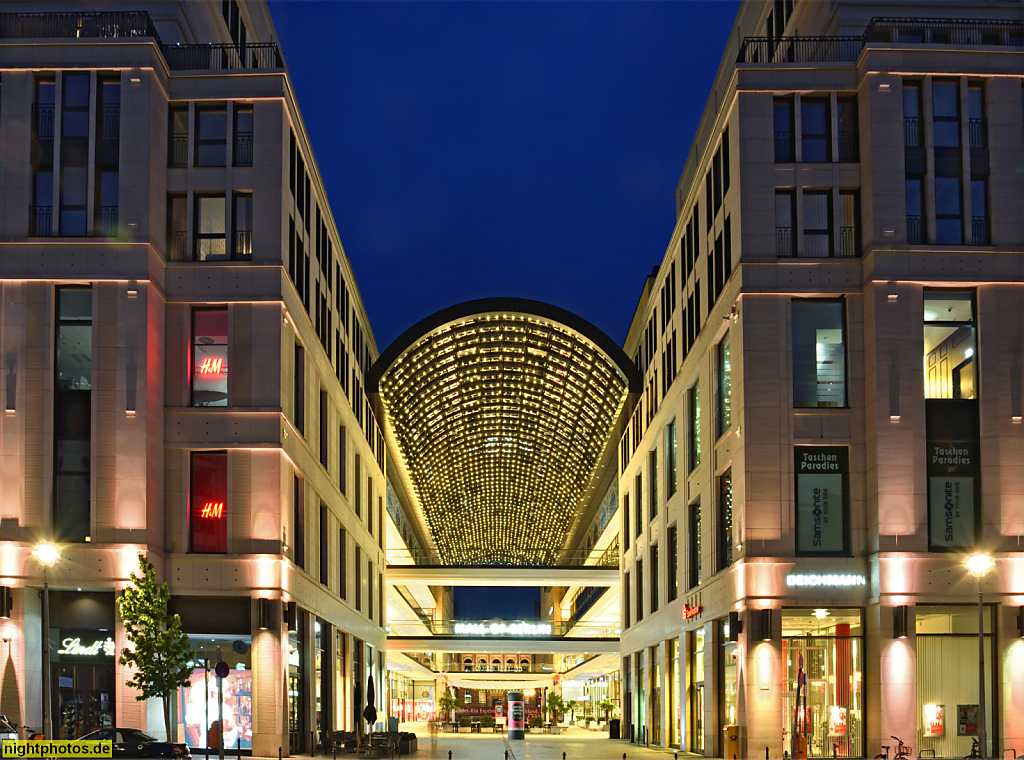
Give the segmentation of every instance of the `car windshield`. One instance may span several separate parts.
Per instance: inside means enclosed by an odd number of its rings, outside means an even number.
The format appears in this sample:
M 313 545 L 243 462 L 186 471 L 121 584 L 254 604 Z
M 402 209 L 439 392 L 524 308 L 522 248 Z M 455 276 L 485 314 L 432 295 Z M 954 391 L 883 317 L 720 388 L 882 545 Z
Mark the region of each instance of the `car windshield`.
M 86 734 L 80 737 L 79 740 L 88 740 L 92 741 L 105 740 L 114 740 L 113 730 L 109 729 L 101 729 Z
M 0 716 L 0 732 L 5 733 L 16 733 L 15 729 L 8 721 L 4 716 Z
M 141 731 L 133 729 L 120 729 L 119 732 L 121 735 L 121 741 L 128 742 L 154 742 L 158 740 L 154 737 L 149 735 Z

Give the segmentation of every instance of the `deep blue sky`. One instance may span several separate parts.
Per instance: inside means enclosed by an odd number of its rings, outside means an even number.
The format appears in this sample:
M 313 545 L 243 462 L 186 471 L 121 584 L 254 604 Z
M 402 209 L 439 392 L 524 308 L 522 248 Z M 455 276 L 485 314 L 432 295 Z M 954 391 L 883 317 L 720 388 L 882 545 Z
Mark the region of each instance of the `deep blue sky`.
M 624 338 L 646 274 L 662 259 L 674 223 L 673 193 L 738 7 L 738 0 L 635 2 L 325 2 L 272 0 L 270 7 L 343 244 L 352 264 L 380 351 L 413 322 L 441 308 L 471 298 L 500 295 L 534 298 L 562 306 L 593 322 L 620 343 Z
M 579 314 L 622 343 L 647 274 L 661 261 L 674 224 L 674 191 L 739 5 L 739 0 L 438 2 L 270 0 L 271 11 L 343 245 L 351 262 L 380 351 L 415 321 L 451 304 L 486 296 L 517 296 L 547 301 Z M 537 589 L 468 589 L 458 594 L 462 618 L 532 618 Z

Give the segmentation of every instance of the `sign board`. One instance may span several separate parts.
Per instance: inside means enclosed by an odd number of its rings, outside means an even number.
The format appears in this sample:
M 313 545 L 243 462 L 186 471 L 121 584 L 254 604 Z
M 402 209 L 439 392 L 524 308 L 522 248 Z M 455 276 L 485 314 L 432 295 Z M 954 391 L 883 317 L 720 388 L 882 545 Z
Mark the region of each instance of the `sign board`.
M 957 705 L 957 722 L 958 726 L 957 731 L 957 736 L 976 736 L 978 733 L 978 720 L 979 706 L 976 704 L 968 705 Z
M 829 736 L 846 736 L 848 733 L 848 711 L 846 706 L 832 705 L 829 708 Z
M 845 554 L 847 549 L 846 510 L 848 485 L 848 451 L 846 447 L 836 446 L 799 446 L 795 448 L 794 459 L 796 482 L 796 506 L 797 554 Z
M 926 470 L 928 478 L 928 512 L 929 544 L 931 548 L 970 548 L 975 546 L 978 512 L 977 508 L 980 442 L 977 403 L 972 401 L 960 402 L 946 399 L 936 400 L 926 401 Z
M 226 678 L 230 671 L 228 664 L 222 660 L 216 663 L 215 670 L 217 677 L 222 678 Z
M 944 735 L 944 706 L 936 704 L 925 704 L 923 707 L 923 732 L 925 736 L 940 736 Z

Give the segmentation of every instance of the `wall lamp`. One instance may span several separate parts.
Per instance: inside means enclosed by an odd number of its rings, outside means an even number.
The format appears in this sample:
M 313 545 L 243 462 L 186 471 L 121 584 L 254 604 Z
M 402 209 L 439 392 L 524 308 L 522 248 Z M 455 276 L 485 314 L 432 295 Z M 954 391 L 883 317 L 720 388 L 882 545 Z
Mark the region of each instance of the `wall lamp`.
M 258 598 L 257 601 L 258 605 L 257 608 L 258 628 L 261 630 L 267 630 L 269 627 L 271 600 L 266 598 Z
M 1017 625 L 1019 634 L 1021 638 L 1024 638 L 1024 606 L 1020 606 L 1018 611 L 1017 620 Z
M 8 587 L 0 587 L 0 619 L 9 619 L 13 603 L 12 593 L 12 589 Z
M 759 637 L 762 642 L 770 642 L 772 639 L 772 610 L 769 608 L 756 611 L 757 621 L 757 626 L 759 633 Z
M 729 628 L 728 641 L 733 644 L 739 640 L 739 635 L 742 631 L 742 623 L 738 612 L 733 611 L 729 613 L 728 622 Z
M 287 624 L 287 628 L 289 632 L 296 632 L 298 629 L 298 616 L 297 601 L 289 601 L 284 606 L 284 620 Z
M 893 627 L 893 637 L 896 639 L 907 639 L 909 628 L 909 606 L 902 605 L 894 608 Z

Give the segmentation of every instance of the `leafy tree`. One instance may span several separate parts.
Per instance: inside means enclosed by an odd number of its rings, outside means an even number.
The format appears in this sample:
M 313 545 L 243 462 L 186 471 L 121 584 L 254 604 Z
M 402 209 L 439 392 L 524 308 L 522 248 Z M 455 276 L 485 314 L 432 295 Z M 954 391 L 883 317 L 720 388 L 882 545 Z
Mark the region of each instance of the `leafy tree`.
M 547 703 L 549 712 L 552 718 L 552 723 L 558 723 L 558 713 L 564 713 L 566 709 L 565 704 L 560 694 L 554 692 L 548 696 Z
M 449 687 L 445 687 L 444 693 L 437 700 L 437 704 L 439 709 L 446 712 L 452 711 L 462 705 L 462 701 L 456 697 L 453 696 Z
M 605 714 L 605 719 L 607 723 L 611 712 L 615 706 L 610 700 L 605 699 L 597 705 L 598 709 L 602 710 Z
M 170 594 L 166 583 L 157 584 L 154 565 L 140 552 L 139 557 L 141 576 L 130 574 L 130 584 L 117 599 L 118 610 L 123 622 L 129 647 L 121 650 L 118 663 L 134 668 L 134 674 L 125 684 L 140 691 L 135 700 L 142 701 L 152 697 L 162 698 L 166 735 L 171 738 L 170 704 L 179 687 L 186 686 L 194 669 L 191 663 L 195 656 L 188 637 L 182 631 L 179 615 L 168 613 Z
M 570 711 L 570 723 L 574 722 L 575 718 L 574 716 L 574 712 L 578 705 L 578 701 L 574 699 L 570 699 L 564 703 L 564 710 Z

